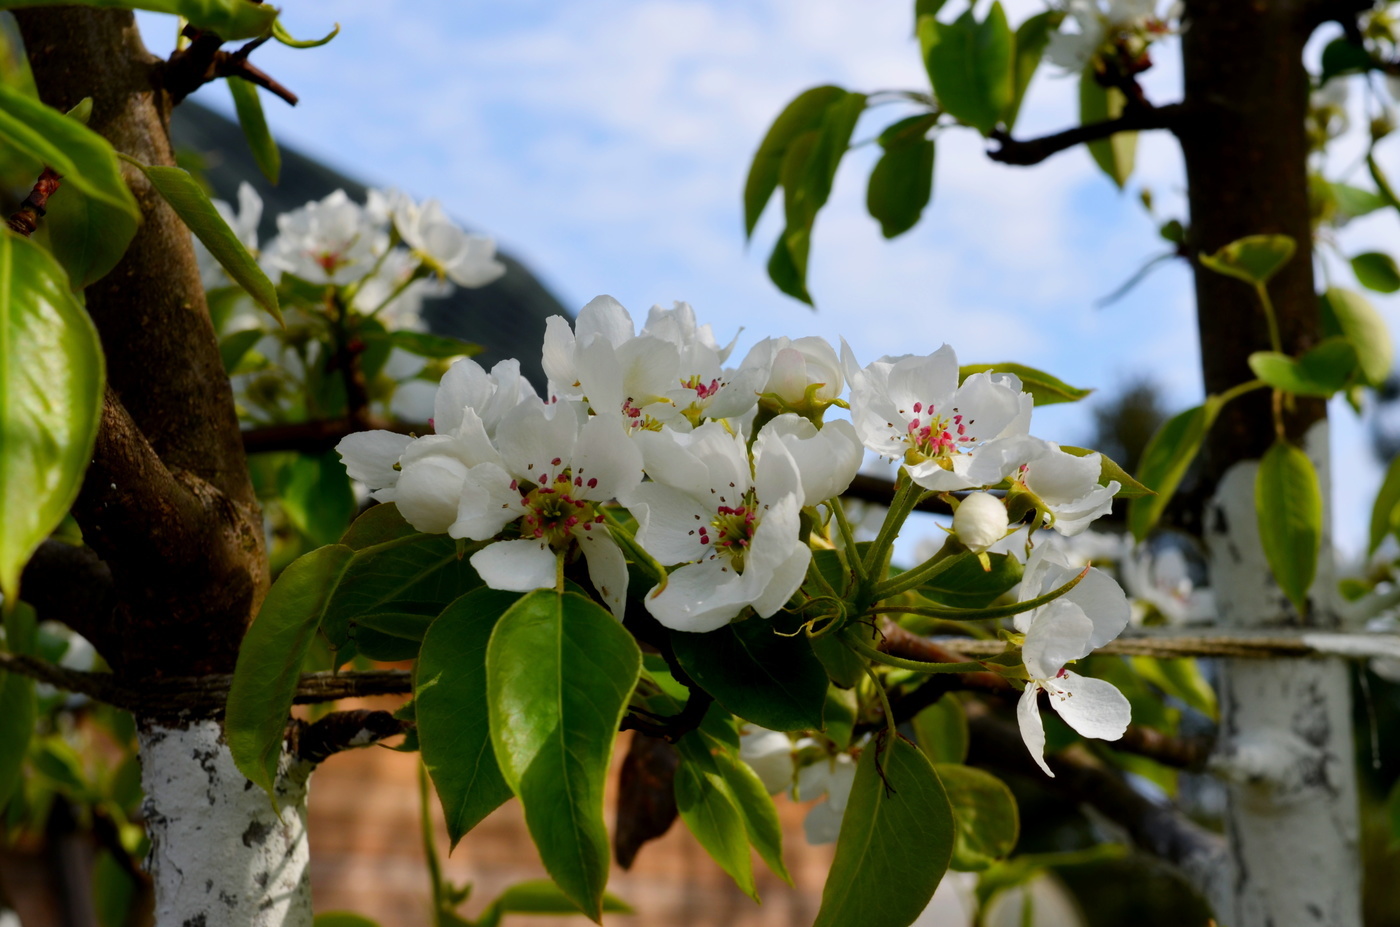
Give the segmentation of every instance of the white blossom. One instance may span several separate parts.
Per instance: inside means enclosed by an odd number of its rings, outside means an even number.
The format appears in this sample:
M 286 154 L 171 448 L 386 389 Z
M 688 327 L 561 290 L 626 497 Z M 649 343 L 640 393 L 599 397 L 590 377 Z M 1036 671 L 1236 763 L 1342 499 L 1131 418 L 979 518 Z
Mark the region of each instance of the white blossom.
M 1121 485 L 1117 480 L 1104 485 L 1099 484 L 1102 460 L 1099 453 L 1078 456 L 1062 451 L 1056 443 L 1046 442 L 1044 452 L 1020 468 L 1016 478 L 1040 500 L 1053 516 L 1053 528 L 1065 536 L 1076 535 L 1084 531 L 1092 522 L 1110 511 L 1115 496 Z
M 266 262 L 271 268 L 287 272 L 314 283 L 341 285 L 353 283 L 370 273 L 375 263 L 388 247 L 388 232 L 364 207 L 350 200 L 343 190 L 338 190 L 325 198 L 279 216 L 277 220 L 279 234 L 265 251 Z
M 387 211 L 404 242 L 433 270 L 462 286 L 470 288 L 483 287 L 505 274 L 505 265 L 495 259 L 495 239 L 466 232 L 448 218 L 437 200 L 429 200 L 419 204 L 398 191 L 388 191 L 376 207 Z
M 855 777 L 856 763 L 848 753 L 838 753 L 818 760 L 798 770 L 794 791 L 796 800 L 807 801 L 818 799 L 825 795 L 827 799 L 810 809 L 804 821 L 804 831 L 809 844 L 816 845 L 835 842 L 838 838 L 844 814 Z M 805 738 L 796 745 L 798 749 L 815 742 Z
M 1106 574 L 1091 568 L 1075 588 L 1047 604 L 1015 617 L 1016 629 L 1025 634 L 1022 655 L 1029 681 L 1018 703 L 1017 712 L 1021 734 L 1033 758 L 1048 775 L 1054 776 L 1044 760 L 1045 736 L 1038 704 L 1038 691 L 1047 691 L 1052 707 L 1081 736 L 1110 740 L 1121 738 L 1131 717 L 1128 700 L 1110 683 L 1090 677 L 1084 677 L 1065 668 L 1065 663 L 1082 658 L 1119 635 L 1128 622 L 1129 606 L 1121 588 Z M 1023 602 L 1043 595 L 1073 579 L 1077 572 L 1065 564 L 1053 562 L 1045 547 L 1038 547 L 1031 555 L 1022 578 L 1020 597 Z
M 851 383 L 851 417 L 862 444 L 884 457 L 902 460 L 911 480 L 931 491 L 948 491 L 995 484 L 1044 451 L 1046 443 L 1028 435 L 1032 404 L 1030 395 L 1020 390 L 1019 379 L 1006 374 L 974 373 L 959 386 L 959 365 L 953 349 L 946 345 L 928 356 L 883 357 L 861 370 L 846 345 L 842 357 Z
M 1008 529 L 1008 514 L 1005 504 L 995 496 L 984 492 L 970 494 L 960 502 L 953 518 L 953 532 L 964 546 L 974 553 L 982 553 L 1006 536 Z
M 767 338 L 757 343 L 749 352 L 739 368 L 758 381 L 756 387 L 761 396 L 776 396 L 781 410 L 815 411 L 807 408 L 813 404 L 819 408 L 840 397 L 845 385 L 841 364 L 834 348 L 824 339 L 814 336 L 795 339 L 785 337 Z
M 795 768 L 793 744 L 786 734 L 762 728 L 752 724 L 745 724 L 740 731 L 739 757 L 757 774 L 770 795 L 775 795 L 789 788 L 793 783 Z
M 408 329 L 421 331 L 426 329 L 420 315 L 425 298 L 440 298 L 452 293 L 452 285 L 436 278 L 413 279 L 421 262 L 405 249 L 395 248 L 385 255 L 373 274 L 363 279 L 355 291 L 350 305 L 363 315 L 373 314 L 390 330 Z

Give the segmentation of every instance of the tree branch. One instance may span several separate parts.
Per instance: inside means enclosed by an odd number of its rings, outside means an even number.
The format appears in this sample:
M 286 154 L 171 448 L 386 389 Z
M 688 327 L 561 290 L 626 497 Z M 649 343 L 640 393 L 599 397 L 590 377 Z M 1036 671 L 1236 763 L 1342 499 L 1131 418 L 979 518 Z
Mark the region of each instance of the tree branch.
M 1011 165 L 1026 166 L 1037 164 L 1055 154 L 1077 145 L 1108 138 L 1120 132 L 1166 129 L 1176 132 L 1187 114 L 1182 104 L 1171 104 L 1159 107 L 1136 106 L 1129 109 L 1119 118 L 1075 127 L 1056 134 L 1028 140 L 1015 140 L 1006 131 L 996 130 L 990 136 L 1000 146 L 988 152 L 988 157 L 995 161 Z
M 371 710 L 348 710 L 333 712 L 308 725 L 299 725 L 294 751 L 299 759 L 317 765 L 336 753 L 371 745 L 406 732 L 411 725 L 394 717 L 390 712 Z
M 297 451 L 303 453 L 322 453 L 333 448 L 347 435 L 367 430 L 363 425 L 347 420 L 322 420 L 269 426 L 245 430 L 242 434 L 245 450 L 250 454 L 278 451 Z M 425 423 L 412 423 L 371 418 L 367 421 L 370 428 L 392 431 L 401 434 L 432 434 L 432 427 Z
M 298 103 L 298 96 L 248 61 L 249 54 L 264 42 L 265 38 L 253 40 L 234 52 L 222 50 L 223 39 L 214 33 L 187 26 L 183 34 L 192 40 L 189 45 L 172 53 L 164 69 L 162 83 L 175 105 L 182 102 L 187 96 L 206 84 L 223 77 L 238 77 L 262 87 L 294 106 Z
M 16 233 L 24 237 L 30 237 L 38 226 L 39 219 L 45 215 L 48 198 L 60 187 L 61 175 L 46 165 L 29 194 L 17 210 L 7 221 L 9 228 Z

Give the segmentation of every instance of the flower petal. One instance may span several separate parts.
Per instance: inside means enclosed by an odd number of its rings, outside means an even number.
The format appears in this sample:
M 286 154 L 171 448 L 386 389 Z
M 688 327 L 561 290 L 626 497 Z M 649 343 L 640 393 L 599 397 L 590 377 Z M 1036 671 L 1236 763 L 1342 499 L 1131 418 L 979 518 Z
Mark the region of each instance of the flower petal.
M 1068 724 L 1082 736 L 1108 740 L 1117 740 L 1122 736 L 1131 720 L 1131 707 L 1125 696 L 1113 685 L 1103 680 L 1083 676 L 1066 670 L 1063 676 L 1055 680 L 1053 687 L 1049 688 L 1051 704 Z
M 591 530 L 576 528 L 573 533 L 586 559 L 592 584 L 608 607 L 620 622 L 624 617 L 629 576 L 624 555 L 603 525 L 593 525 Z
M 510 475 L 497 464 L 487 462 L 470 468 L 464 479 L 458 504 L 456 521 L 450 526 L 448 533 L 453 537 L 477 540 L 485 540 L 495 536 L 508 524 L 525 513 L 519 491 L 511 488 L 513 481 Z
M 556 555 L 545 542 L 531 539 L 519 539 L 492 543 L 470 557 L 470 563 L 489 588 L 505 591 L 526 592 L 536 589 L 554 587 L 556 580 Z
M 1017 719 L 1021 735 L 1033 759 L 1047 775 L 1053 778 L 1054 774 L 1044 760 L 1044 754 L 1046 739 L 1037 699 L 1039 686 L 1033 682 L 1026 686 L 1017 704 Z
M 364 483 L 372 489 L 379 489 L 396 486 L 401 473 L 393 468 L 414 438 L 408 436 L 380 430 L 348 434 L 337 445 L 336 449 L 342 458 L 349 476 Z
M 653 590 L 645 599 L 646 608 L 661 624 L 674 630 L 699 633 L 715 630 L 727 624 L 750 603 L 742 577 L 725 567 L 716 558 L 696 564 L 686 565 L 670 574 L 665 589 L 659 592 Z
M 594 416 L 589 419 L 580 430 L 571 459 L 571 471 L 575 479 L 576 490 L 574 494 L 577 498 L 604 501 L 625 496 L 640 484 L 643 476 L 643 456 L 637 446 L 629 440 L 626 429 L 618 416 Z
M 436 534 L 446 533 L 457 518 L 459 501 L 468 468 L 456 458 L 442 455 L 432 455 L 404 465 L 396 488 L 395 499 L 401 514 L 418 531 Z
M 1092 650 L 1089 640 L 1094 628 L 1093 623 L 1077 605 L 1060 598 L 1038 609 L 1027 633 L 1021 654 L 1028 674 L 1033 679 L 1048 679 L 1055 676 L 1066 662 L 1084 657 Z

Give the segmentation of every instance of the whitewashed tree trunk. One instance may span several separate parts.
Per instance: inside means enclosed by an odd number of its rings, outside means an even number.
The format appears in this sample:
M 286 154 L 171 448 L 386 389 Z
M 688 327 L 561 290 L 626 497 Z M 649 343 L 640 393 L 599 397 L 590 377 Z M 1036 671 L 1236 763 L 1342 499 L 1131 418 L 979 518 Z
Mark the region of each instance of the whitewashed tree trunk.
M 142 725 L 139 735 L 145 821 L 152 844 L 147 863 L 155 888 L 155 927 L 310 927 L 312 920 L 306 817 L 307 784 L 313 766 L 284 752 L 276 781 L 280 819 L 266 793 L 237 771 L 217 720 L 200 720 L 182 728 L 153 723 Z
M 1227 782 L 1226 826 L 1232 867 L 1210 887 L 1218 919 L 1224 927 L 1361 927 L 1361 870 L 1358 845 L 1358 813 L 1348 665 L 1340 659 L 1223 660 L 1220 682 L 1220 737 L 1211 768 Z M 1226 471 L 1207 510 L 1205 527 L 1220 624 L 1228 628 L 1337 627 L 1329 517 L 1326 513 L 1317 577 L 1310 593 L 1309 614 L 1301 619 L 1273 580 L 1261 547 L 1254 497 L 1258 461 L 1244 461 Z M 1327 421 L 1323 419 L 1309 429 L 1305 449 L 1318 470 L 1325 506 L 1329 498 Z

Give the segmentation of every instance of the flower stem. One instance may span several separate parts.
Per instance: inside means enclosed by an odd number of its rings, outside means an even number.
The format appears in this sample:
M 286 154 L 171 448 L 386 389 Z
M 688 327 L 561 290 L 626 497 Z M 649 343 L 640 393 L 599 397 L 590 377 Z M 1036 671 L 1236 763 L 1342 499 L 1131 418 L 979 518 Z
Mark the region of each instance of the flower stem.
M 881 704 L 886 723 L 886 727 L 891 737 L 895 737 L 897 733 L 897 726 L 891 704 L 882 684 L 870 665 L 866 664 L 863 668 L 870 680 L 877 696 Z
M 875 540 L 864 559 L 865 573 L 872 577 L 884 562 L 904 522 L 917 504 L 924 490 L 912 481 L 905 472 L 901 471 L 897 490 Z
M 955 565 L 974 555 L 967 551 L 951 556 L 944 553 L 946 546 L 939 554 L 914 569 L 901 573 L 876 586 L 872 594 L 872 601 L 879 601 L 914 588 L 935 577 Z
M 1283 349 L 1275 311 L 1265 285 L 1261 283 L 1255 283 L 1255 289 L 1263 309 L 1269 329 L 1271 346 L 1275 352 L 1282 353 Z
M 844 511 L 844 507 L 839 497 L 829 501 L 832 511 L 837 522 L 839 534 L 842 540 L 842 556 L 847 565 L 852 571 L 858 583 L 863 584 L 866 580 L 868 575 L 863 562 L 859 554 L 859 550 L 852 528 Z
M 900 669 L 927 674 L 942 673 L 970 672 L 983 671 L 983 664 L 975 662 L 949 663 L 931 663 L 906 659 L 887 654 L 868 644 L 854 635 L 846 634 L 842 638 L 847 647 L 875 662 Z

